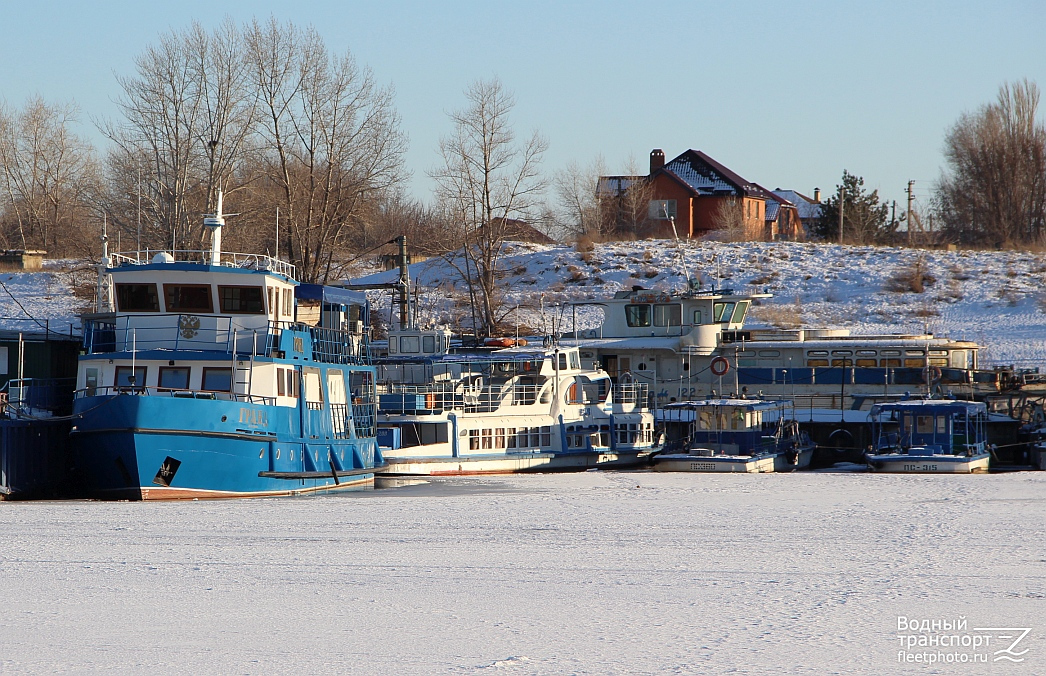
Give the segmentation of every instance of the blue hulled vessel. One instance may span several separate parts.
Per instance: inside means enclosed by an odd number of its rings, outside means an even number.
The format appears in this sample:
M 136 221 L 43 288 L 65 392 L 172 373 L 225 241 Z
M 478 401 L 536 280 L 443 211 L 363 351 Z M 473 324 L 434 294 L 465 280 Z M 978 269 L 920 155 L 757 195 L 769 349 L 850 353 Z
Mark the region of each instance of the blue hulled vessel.
M 375 469 L 385 465 L 376 443 L 375 371 L 369 359 L 367 298 L 361 293 L 297 282 L 294 266 L 270 256 L 221 253 L 222 218 L 220 197 L 217 214 L 204 220 L 211 233 L 211 250 L 191 252 L 141 252 L 130 255 L 104 253 L 100 268 L 98 312 L 84 316 L 84 349 L 79 361 L 71 438 L 76 470 L 89 497 L 142 500 L 276 496 L 340 490 L 373 483 Z

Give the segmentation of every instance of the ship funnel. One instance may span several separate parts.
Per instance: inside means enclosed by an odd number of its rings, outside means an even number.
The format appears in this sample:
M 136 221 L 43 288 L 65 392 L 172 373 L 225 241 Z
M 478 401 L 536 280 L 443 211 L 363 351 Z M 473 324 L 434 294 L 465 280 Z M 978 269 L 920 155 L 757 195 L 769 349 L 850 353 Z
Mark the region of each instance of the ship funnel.
M 221 232 L 225 222 L 222 211 L 223 193 L 219 191 L 217 197 L 217 205 L 215 214 L 204 217 L 204 227 L 211 230 L 210 265 L 220 265 L 221 247 Z

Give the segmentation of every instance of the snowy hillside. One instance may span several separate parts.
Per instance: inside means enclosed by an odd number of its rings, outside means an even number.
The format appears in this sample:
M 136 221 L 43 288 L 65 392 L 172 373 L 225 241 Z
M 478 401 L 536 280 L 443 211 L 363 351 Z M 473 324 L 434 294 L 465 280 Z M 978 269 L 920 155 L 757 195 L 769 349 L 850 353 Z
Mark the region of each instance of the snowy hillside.
M 775 296 L 754 309 L 752 322 L 785 326 L 846 326 L 856 333 L 923 332 L 975 340 L 983 345 L 981 365 L 1046 366 L 1046 258 L 1041 254 L 1016 252 L 944 251 L 790 243 L 688 243 L 680 249 L 672 240 L 596 244 L 591 251 L 580 251 L 572 245 L 507 244 L 503 261 L 503 311 L 507 327 L 519 323 L 521 332 L 542 334 L 553 329 L 572 330 L 573 316 L 564 304 L 580 300 L 598 300 L 636 285 L 654 289 L 682 289 L 686 272 L 707 285 L 744 290 L 767 290 Z M 51 330 L 67 333 L 88 301 L 93 272 L 86 264 L 53 263 L 42 273 L 0 273 L 0 328 L 33 331 L 46 322 Z M 433 259 L 411 265 L 411 279 L 421 284 L 418 307 L 423 324 L 470 325 L 467 288 L 460 273 L 448 261 Z M 577 312 L 578 329 L 597 327 L 602 311 L 592 306 Z M 393 281 L 396 271 L 372 274 L 374 267 L 360 269 L 356 282 Z M 391 301 L 388 293 L 370 292 L 377 310 L 388 319 Z M 80 297 L 73 296 L 73 286 L 81 288 Z
M 597 300 L 637 285 L 652 289 L 683 289 L 686 272 L 707 285 L 744 291 L 768 291 L 775 296 L 754 309 L 753 324 L 850 328 L 854 333 L 923 332 L 975 340 L 985 346 L 981 364 L 1046 365 L 1046 259 L 1040 254 L 1015 252 L 929 251 L 887 247 L 820 245 L 796 243 L 690 243 L 678 248 L 672 240 L 598 244 L 588 253 L 567 245 L 508 244 L 504 260 L 504 311 L 510 326 L 518 304 L 520 323 L 538 333 L 550 330 L 553 318 L 563 330 L 573 330 L 571 312 L 554 306 L 577 300 Z M 467 288 L 455 266 L 438 258 L 411 265 L 411 279 L 429 290 L 418 298 L 422 320 L 453 325 L 470 322 L 465 313 Z M 577 314 L 578 329 L 598 327 L 602 311 L 595 308 Z M 353 280 L 359 282 L 392 281 L 397 273 L 393 271 Z M 387 294 L 376 305 L 387 313 L 390 304 Z

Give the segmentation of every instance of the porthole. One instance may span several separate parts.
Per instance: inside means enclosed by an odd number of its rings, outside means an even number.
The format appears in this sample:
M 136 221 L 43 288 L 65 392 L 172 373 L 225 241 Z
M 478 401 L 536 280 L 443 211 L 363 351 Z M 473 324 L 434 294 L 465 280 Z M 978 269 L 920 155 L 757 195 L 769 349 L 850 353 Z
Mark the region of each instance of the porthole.
M 275 459 L 279 460 L 281 455 L 281 450 L 279 449 L 276 450 Z

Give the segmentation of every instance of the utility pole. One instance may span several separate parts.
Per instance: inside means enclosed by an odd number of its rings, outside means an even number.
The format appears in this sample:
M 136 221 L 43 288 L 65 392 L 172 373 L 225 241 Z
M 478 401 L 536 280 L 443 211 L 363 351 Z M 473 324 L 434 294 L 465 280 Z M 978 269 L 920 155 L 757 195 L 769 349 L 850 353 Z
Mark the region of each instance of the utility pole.
M 840 186 L 839 213 L 839 243 L 843 244 L 843 234 L 844 212 L 846 190 L 844 186 Z
M 907 189 L 906 191 L 908 196 L 907 201 L 907 215 L 906 215 L 908 234 L 908 244 L 910 248 L 913 243 L 913 217 L 912 213 L 913 201 L 914 198 L 913 193 L 914 180 L 909 180 Z

